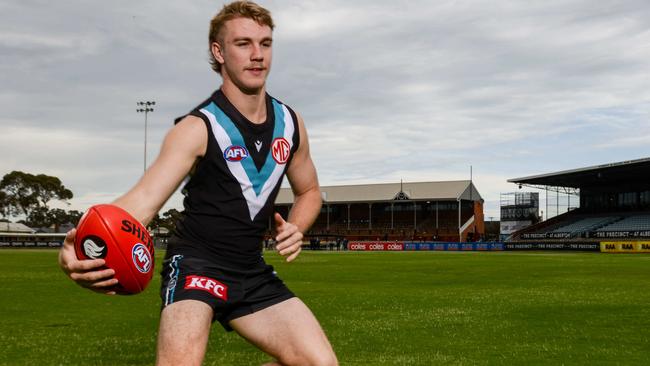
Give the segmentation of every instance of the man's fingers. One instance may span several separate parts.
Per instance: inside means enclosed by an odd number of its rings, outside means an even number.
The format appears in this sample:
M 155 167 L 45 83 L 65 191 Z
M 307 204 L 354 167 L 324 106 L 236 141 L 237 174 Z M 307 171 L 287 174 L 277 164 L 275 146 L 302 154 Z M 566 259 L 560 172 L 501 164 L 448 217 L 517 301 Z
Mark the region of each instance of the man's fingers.
M 111 288 L 97 288 L 89 287 L 87 288 L 95 292 L 108 295 L 116 295 L 116 292 Z
M 278 234 L 275 238 L 277 242 L 281 242 L 292 236 L 299 231 L 296 225 L 289 223 L 286 224 L 288 225 L 285 225 L 283 230 L 279 231 Z
M 301 251 L 301 247 L 299 246 L 295 252 L 288 257 L 287 257 L 286 261 L 289 262 L 293 261 L 298 255 Z
M 294 230 L 289 229 L 281 232 L 276 236 L 276 242 L 281 242 L 285 240 L 296 233 L 297 232 L 297 228 L 292 229 Z
M 118 284 L 118 280 L 114 278 L 112 278 L 106 280 L 94 283 L 89 286 L 89 288 L 94 289 L 92 290 L 96 289 L 107 290 L 104 288 L 114 286 Z
M 74 228 L 72 229 L 66 233 L 66 236 L 63 244 L 65 245 L 63 246 L 71 246 L 74 244 L 74 240 L 76 236 L 76 229 Z
M 95 271 L 82 273 L 78 272 L 73 272 L 69 274 L 70 278 L 76 282 L 95 283 L 102 280 L 108 279 L 113 276 L 114 276 L 115 272 L 113 269 L 104 269 L 106 270 Z
M 93 270 L 99 269 L 105 265 L 105 259 L 95 259 L 93 260 L 73 260 L 67 263 L 67 269 L 71 272 L 87 272 Z
M 276 227 L 282 226 L 286 222 L 279 213 L 276 212 L 274 215 L 274 219 L 276 224 Z
M 300 247 L 302 244 L 302 234 L 300 233 L 295 233 L 297 234 L 288 239 L 283 243 L 283 245 L 278 248 L 277 249 L 279 253 L 279 254 L 284 255 L 289 254 L 296 250 L 296 247 Z
M 79 260 L 76 256 L 73 244 L 76 236 L 76 228 L 67 232 L 63 245 L 59 253 L 59 265 L 69 277 L 79 285 L 96 292 L 111 295 L 117 294 L 113 288 L 119 281 L 114 278 L 115 272 L 113 269 L 105 268 L 105 259 L 85 260 Z
M 276 246 L 276 250 L 280 251 L 293 245 L 297 242 L 302 242 L 303 235 L 300 231 L 295 231 L 288 237 L 278 241 L 278 243 Z

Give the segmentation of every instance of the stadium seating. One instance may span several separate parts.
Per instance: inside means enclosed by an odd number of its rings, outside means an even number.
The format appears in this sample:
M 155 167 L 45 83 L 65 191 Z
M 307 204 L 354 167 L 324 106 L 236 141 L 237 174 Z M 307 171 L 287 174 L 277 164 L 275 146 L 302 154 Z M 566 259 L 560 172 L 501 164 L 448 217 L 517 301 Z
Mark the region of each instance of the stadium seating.
M 635 231 L 650 230 L 650 215 L 632 215 L 621 219 L 621 220 L 602 227 L 595 231 Z
M 622 212 L 597 214 L 572 213 L 564 214 L 552 219 L 533 226 L 514 234 L 509 240 L 511 241 L 526 240 L 538 240 L 542 239 L 555 240 L 560 239 L 564 240 L 569 239 L 601 238 L 632 237 L 650 237 L 650 216 L 647 212 L 637 213 Z M 622 234 L 612 235 L 600 235 L 606 233 L 618 233 Z
M 550 233 L 566 234 L 566 237 L 574 237 L 580 235 L 581 233 L 588 232 L 594 229 L 618 220 L 620 218 L 616 216 L 598 216 L 592 217 L 583 218 L 573 222 L 566 225 L 561 226 L 551 231 L 546 231 Z

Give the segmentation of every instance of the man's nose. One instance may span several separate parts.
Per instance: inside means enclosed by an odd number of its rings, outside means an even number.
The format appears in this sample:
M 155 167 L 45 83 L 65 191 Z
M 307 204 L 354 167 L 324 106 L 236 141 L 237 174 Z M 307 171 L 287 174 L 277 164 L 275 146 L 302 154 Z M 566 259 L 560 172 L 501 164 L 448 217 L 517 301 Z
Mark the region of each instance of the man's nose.
M 251 55 L 251 60 L 258 61 L 260 61 L 264 59 L 263 54 L 260 45 L 253 45 L 253 52 Z

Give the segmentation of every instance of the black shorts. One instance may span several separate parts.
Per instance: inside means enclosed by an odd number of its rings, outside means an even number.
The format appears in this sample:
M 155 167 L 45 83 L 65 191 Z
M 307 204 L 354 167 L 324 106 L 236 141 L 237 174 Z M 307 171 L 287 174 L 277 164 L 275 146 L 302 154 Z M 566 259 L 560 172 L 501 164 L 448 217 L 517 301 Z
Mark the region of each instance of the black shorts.
M 229 321 L 258 311 L 296 296 L 284 285 L 282 280 L 277 276 L 272 266 L 268 265 L 262 261 L 255 267 L 242 270 L 223 267 L 203 259 L 174 254 L 163 262 L 161 289 L 162 308 L 176 302 L 189 299 L 201 301 L 209 305 L 213 310 L 213 322 L 217 319 L 227 331 L 232 331 Z

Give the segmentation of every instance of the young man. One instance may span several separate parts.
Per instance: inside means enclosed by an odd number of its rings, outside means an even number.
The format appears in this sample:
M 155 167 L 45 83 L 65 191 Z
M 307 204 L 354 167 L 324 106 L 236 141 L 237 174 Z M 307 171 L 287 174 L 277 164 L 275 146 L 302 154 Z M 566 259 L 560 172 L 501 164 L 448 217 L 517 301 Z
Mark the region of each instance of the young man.
M 213 69 L 222 75 L 222 87 L 186 116 L 179 119 L 164 140 L 160 154 L 135 187 L 114 202 L 145 224 L 149 222 L 188 174 L 192 177 L 185 186 L 184 216 L 177 225 L 177 236 L 171 240 L 163 266 L 161 295 L 163 302 L 158 340 L 157 365 L 199 365 L 203 361 L 212 321 L 218 321 L 228 330 L 233 330 L 271 356 L 281 365 L 337 365 L 336 356 L 318 322 L 305 304 L 291 293 L 261 256 L 262 237 L 271 216 L 275 219 L 277 250 L 291 262 L 300 252 L 304 232 L 313 223 L 321 207 L 321 197 L 316 172 L 310 156 L 306 132 L 302 119 L 287 106 L 266 94 L 265 83 L 271 65 L 273 20 L 267 10 L 251 2 L 239 1 L 225 6 L 212 20 L 209 38 Z M 112 269 L 102 269 L 104 260 L 76 260 L 73 248 L 75 230 L 68 234 L 59 256 L 60 267 L 77 283 L 95 291 L 112 294 L 117 282 Z M 273 204 L 285 172 L 295 195 L 295 202 L 287 220 L 273 212 Z

